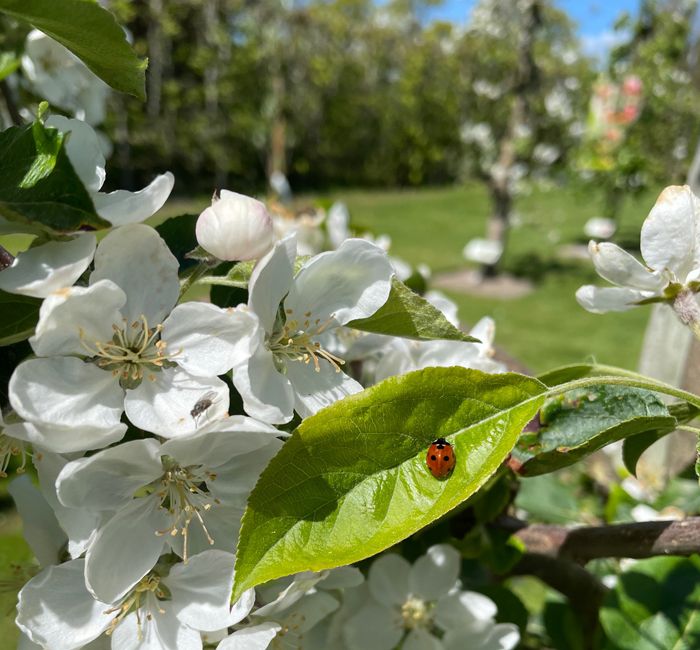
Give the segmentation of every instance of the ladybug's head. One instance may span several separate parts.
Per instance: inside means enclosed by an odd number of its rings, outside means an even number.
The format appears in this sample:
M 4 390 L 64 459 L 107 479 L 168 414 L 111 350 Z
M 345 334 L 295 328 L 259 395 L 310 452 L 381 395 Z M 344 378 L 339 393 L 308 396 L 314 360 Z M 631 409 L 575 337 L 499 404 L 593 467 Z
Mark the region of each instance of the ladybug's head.
M 437 439 L 432 443 L 439 446 L 442 445 L 447 445 L 449 444 L 443 437 Z

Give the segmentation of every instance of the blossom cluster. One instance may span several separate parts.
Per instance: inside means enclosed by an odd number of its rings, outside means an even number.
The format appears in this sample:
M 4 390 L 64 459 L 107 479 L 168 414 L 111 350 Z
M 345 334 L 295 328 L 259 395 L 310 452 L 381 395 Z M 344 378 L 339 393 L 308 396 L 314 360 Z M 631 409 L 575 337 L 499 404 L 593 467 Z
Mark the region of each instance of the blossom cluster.
M 396 555 L 381 556 L 371 568 L 368 581 L 353 567 L 300 575 L 249 591 L 231 605 L 237 537 L 247 499 L 264 467 L 282 446 L 294 422 L 387 377 L 430 366 L 460 365 L 498 373 L 506 368 L 493 359 L 494 322 L 484 318 L 471 332 L 481 343 L 454 341 L 412 341 L 354 330 L 347 324 L 373 315 L 389 299 L 393 278 L 415 272 L 387 254 L 385 241 L 351 236 L 347 209 L 339 204 L 313 218 L 285 215 L 250 197 L 222 190 L 196 222 L 199 247 L 217 261 L 255 261 L 247 285 L 248 302 L 225 308 L 209 302 L 185 300 L 180 264 L 156 229 L 142 223 L 165 203 L 174 185 L 173 175 L 165 172 L 140 192 L 99 192 L 105 180 L 105 155 L 97 135 L 86 122 L 55 115 L 45 123 L 68 135 L 66 152 L 101 216 L 114 226 L 101 236 L 82 231 L 50 239 L 18 254 L 12 265 L 0 273 L 1 290 L 42 299 L 38 322 L 29 342 L 33 354 L 16 366 L 9 382 L 9 408 L 0 424 L 0 469 L 5 473 L 21 456 L 24 470 L 30 457 L 39 486 L 25 474 L 11 481 L 10 490 L 25 524 L 25 535 L 39 564 L 19 593 L 16 622 L 23 635 L 21 647 L 66 650 L 85 648 L 188 650 L 214 644 L 221 648 L 379 648 L 464 647 L 512 649 L 519 639 L 516 629 L 494 623 L 495 607 L 485 596 L 461 590 L 458 553 L 449 546 L 434 547 L 412 567 Z M 424 296 L 458 327 L 457 306 L 435 291 Z M 389 621 L 386 635 L 365 641 L 366 618 Z

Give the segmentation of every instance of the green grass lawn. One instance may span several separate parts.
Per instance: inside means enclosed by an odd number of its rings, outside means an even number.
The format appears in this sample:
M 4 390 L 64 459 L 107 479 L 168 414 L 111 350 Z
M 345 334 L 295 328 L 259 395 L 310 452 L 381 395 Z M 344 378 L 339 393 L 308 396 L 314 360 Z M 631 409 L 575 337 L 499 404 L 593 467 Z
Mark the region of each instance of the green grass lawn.
M 466 323 L 473 323 L 484 315 L 492 315 L 497 323 L 496 342 L 536 372 L 556 366 L 594 358 L 599 362 L 635 368 L 649 311 L 643 308 L 620 314 L 592 315 L 578 306 L 573 294 L 581 284 L 600 281 L 588 262 L 557 261 L 555 251 L 560 244 L 585 242 L 582 229 L 587 219 L 600 213 L 595 198 L 559 188 L 550 191 L 535 191 L 519 200 L 516 207 L 521 225 L 512 230 L 503 263 L 508 272 L 534 278 L 535 290 L 527 296 L 512 300 L 478 297 L 454 293 L 449 294 L 460 306 L 460 316 Z M 344 200 L 350 208 L 353 224 L 377 233 L 386 233 L 392 237 L 391 253 L 413 264 L 425 262 L 436 272 L 453 270 L 466 266 L 460 251 L 471 237 L 482 236 L 489 209 L 488 198 L 481 185 L 472 184 L 463 187 L 381 192 L 355 191 L 334 193 L 323 198 Z M 652 193 L 625 205 L 618 239 L 627 246 L 636 246 L 640 226 L 654 202 L 656 196 Z

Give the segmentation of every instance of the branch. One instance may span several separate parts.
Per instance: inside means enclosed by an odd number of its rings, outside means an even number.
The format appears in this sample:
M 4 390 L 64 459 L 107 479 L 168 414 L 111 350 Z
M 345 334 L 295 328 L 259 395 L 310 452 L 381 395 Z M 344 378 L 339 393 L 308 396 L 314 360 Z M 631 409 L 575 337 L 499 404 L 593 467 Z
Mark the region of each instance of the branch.
M 700 517 L 689 517 L 682 520 L 658 521 L 600 526 L 569 528 L 551 525 L 536 525 L 528 526 L 518 520 L 501 520 L 499 523 L 514 531 L 515 535 L 524 543 L 528 551 L 553 558 L 573 560 L 581 565 L 595 558 L 645 558 L 662 555 L 677 555 L 686 556 L 700 552 Z

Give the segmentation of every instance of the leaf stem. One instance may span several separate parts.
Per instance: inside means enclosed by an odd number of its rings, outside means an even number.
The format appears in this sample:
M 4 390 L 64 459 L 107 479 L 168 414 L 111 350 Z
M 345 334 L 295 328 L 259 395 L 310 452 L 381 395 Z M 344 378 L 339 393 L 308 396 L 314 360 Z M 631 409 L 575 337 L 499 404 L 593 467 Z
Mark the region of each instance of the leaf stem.
M 200 262 L 194 267 L 192 269 L 190 273 L 180 281 L 180 288 L 179 299 L 182 299 L 185 293 L 190 289 L 192 285 L 206 275 L 208 271 L 216 267 L 221 262 L 218 260 L 214 261 L 206 260 Z
M 677 430 L 681 430 L 690 432 L 700 436 L 700 428 L 695 427 L 688 425 L 678 425 L 676 428 Z

